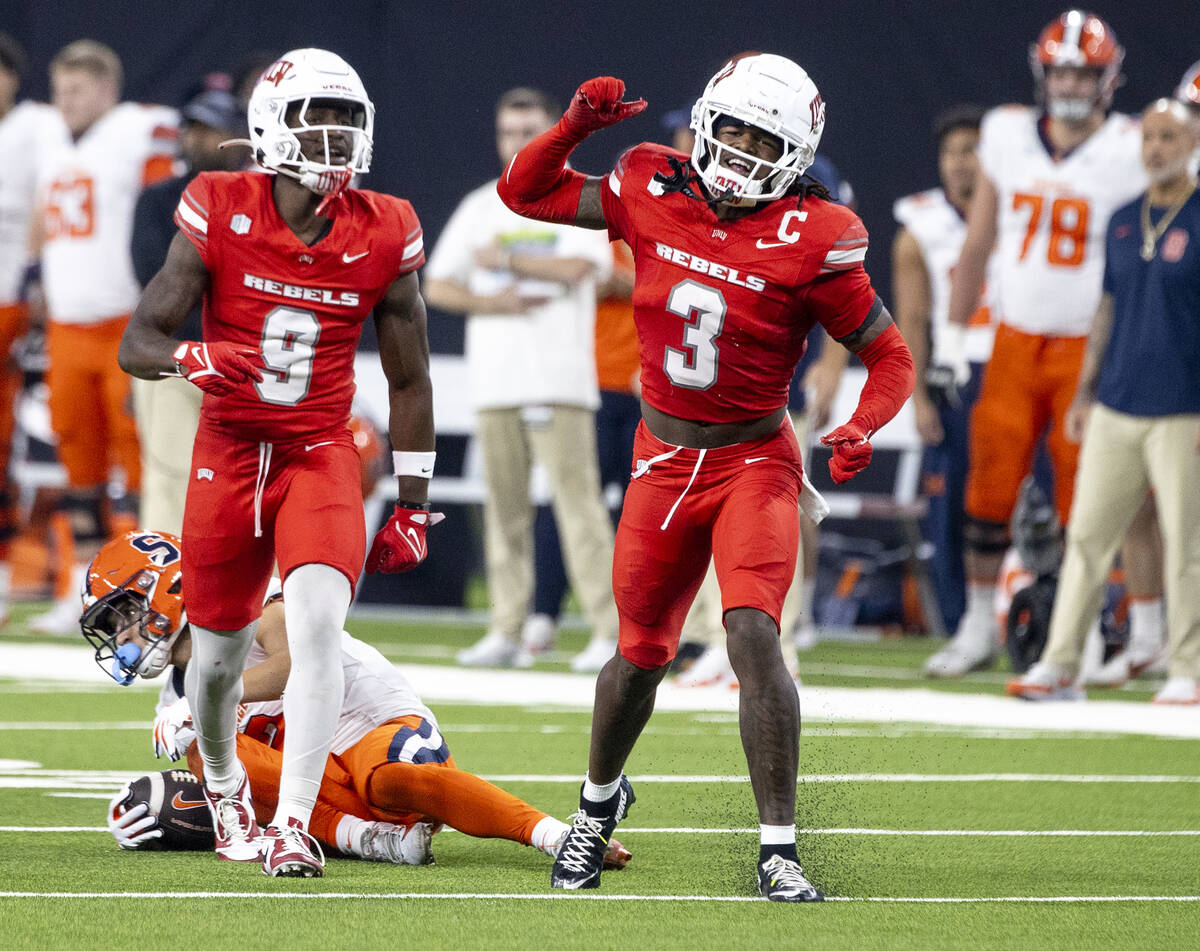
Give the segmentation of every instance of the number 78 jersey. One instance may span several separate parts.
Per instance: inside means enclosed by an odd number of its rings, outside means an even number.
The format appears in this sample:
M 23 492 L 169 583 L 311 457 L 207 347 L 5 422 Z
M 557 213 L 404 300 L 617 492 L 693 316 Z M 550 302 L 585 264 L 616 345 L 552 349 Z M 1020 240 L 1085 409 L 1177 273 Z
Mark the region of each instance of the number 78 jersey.
M 610 237 L 625 239 L 635 258 L 634 313 L 639 341 L 642 396 L 653 408 L 681 418 L 707 422 L 732 422 L 765 416 L 787 404 L 787 391 L 810 330 L 820 322 L 834 339 L 847 336 L 880 307 L 863 266 L 869 238 L 860 220 L 847 208 L 814 197 L 778 199 L 737 220 L 719 221 L 706 203 L 666 184 L 690 172 L 682 154 L 658 145 L 644 144 L 625 152 L 603 186 L 602 199 Z M 699 188 L 693 177 L 689 189 Z
M 1039 113 L 1026 106 L 1005 106 L 990 111 L 983 120 L 978 151 L 981 165 L 997 192 L 997 238 L 992 266 L 996 274 L 995 307 L 999 321 L 1028 334 L 1051 336 L 1086 336 L 1101 296 L 1106 228 L 1112 213 L 1138 195 L 1147 184 L 1140 159 L 1141 125 L 1133 118 L 1114 113 L 1081 145 L 1057 160 L 1050 154 L 1039 132 Z
M 203 307 L 203 336 L 206 342 L 226 341 L 261 349 L 266 366 L 262 381 L 221 398 L 205 394 L 201 413 L 241 439 L 274 442 L 312 437 L 347 423 L 355 387 L 353 364 L 363 322 L 399 276 L 417 269 L 424 261 L 421 225 L 408 201 L 369 191 L 348 189 L 335 206 L 333 223 L 327 234 L 313 246 L 305 245 L 280 218 L 272 198 L 272 174 L 248 173 L 201 173 L 186 187 L 175 214 L 176 224 L 199 252 L 211 276 Z

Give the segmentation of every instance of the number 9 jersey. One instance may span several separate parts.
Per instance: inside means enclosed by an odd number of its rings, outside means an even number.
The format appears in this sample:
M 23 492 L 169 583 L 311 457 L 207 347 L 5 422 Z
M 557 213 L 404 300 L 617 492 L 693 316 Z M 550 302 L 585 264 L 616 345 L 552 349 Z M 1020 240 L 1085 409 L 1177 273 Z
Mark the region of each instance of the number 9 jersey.
M 810 331 L 818 322 L 837 340 L 857 330 L 881 306 L 863 267 L 869 237 L 859 218 L 845 207 L 813 197 L 784 196 L 737 220 L 720 221 L 698 194 L 699 184 L 681 152 L 645 143 L 624 153 L 602 188 L 602 201 L 611 239 L 623 238 L 634 252 L 636 275 L 633 300 L 640 352 L 642 396 L 652 407 L 676 417 L 705 422 L 733 422 L 766 416 L 786 405 L 789 385 Z
M 323 434 L 348 422 L 355 387 L 353 361 L 364 321 L 396 279 L 424 264 L 422 228 L 408 201 L 371 191 L 347 189 L 332 209 L 333 223 L 325 236 L 311 246 L 304 244 L 281 219 L 272 196 L 273 176 L 256 172 L 199 174 L 185 189 L 175 214 L 175 223 L 198 250 L 211 276 L 203 307 L 203 336 L 206 341 L 226 341 L 262 349 L 265 366 L 262 381 L 219 399 L 205 394 L 201 415 L 236 437 L 250 441 L 284 442 Z
M 1042 114 L 1026 106 L 1006 106 L 991 110 L 983 120 L 978 150 L 981 166 L 997 191 L 997 239 L 993 265 L 996 285 L 994 305 L 998 321 L 1029 335 L 1085 337 L 1100 299 L 1107 223 L 1113 212 L 1143 191 L 1146 181 L 1140 158 L 1140 123 L 1128 116 L 1114 113 L 1080 145 L 1066 155 L 1052 156 L 1039 129 Z

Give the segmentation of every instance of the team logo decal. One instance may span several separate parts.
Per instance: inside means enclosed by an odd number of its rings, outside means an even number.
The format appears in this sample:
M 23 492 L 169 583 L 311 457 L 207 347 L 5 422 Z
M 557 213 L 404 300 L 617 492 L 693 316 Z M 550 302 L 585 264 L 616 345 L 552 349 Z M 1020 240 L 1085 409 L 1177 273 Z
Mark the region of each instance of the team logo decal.
M 1163 241 L 1161 254 L 1164 261 L 1171 263 L 1178 262 L 1182 257 L 1188 244 L 1189 237 L 1188 232 L 1181 228 L 1173 228 L 1168 232 Z
M 825 105 L 819 92 L 810 103 L 810 126 L 815 129 L 818 125 L 823 124 L 825 119 Z
M 271 82 L 277 87 L 287 74 L 293 67 L 293 63 L 285 60 L 280 60 L 274 64 L 263 74 L 262 81 L 267 82 Z

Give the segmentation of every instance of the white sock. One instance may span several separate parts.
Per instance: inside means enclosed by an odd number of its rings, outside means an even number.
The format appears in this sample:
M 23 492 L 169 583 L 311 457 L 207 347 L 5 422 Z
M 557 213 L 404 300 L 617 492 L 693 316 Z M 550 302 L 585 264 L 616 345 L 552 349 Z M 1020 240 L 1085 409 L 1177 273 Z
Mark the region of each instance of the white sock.
M 996 587 L 994 583 L 972 583 L 968 584 L 966 610 L 961 621 L 958 634 L 968 638 L 973 642 L 990 649 L 994 647 L 997 639 L 997 621 L 995 611 Z
M 1161 598 L 1139 598 L 1130 600 L 1129 609 L 1130 630 L 1129 645 L 1129 652 L 1140 657 L 1155 655 L 1162 649 L 1164 638 L 1163 603 Z
M 0 563 L 0 621 L 7 617 L 8 608 L 11 592 L 12 570 L 10 562 L 4 561 Z
M 363 857 L 364 853 L 360 844 L 361 832 L 366 825 L 366 821 L 351 815 L 344 815 L 339 821 L 334 832 L 334 844 L 341 852 Z
M 190 627 L 193 653 L 185 674 L 185 688 L 195 725 L 198 748 L 204 763 L 205 785 L 220 795 L 232 795 L 240 784 L 244 772 L 236 757 L 236 708 L 242 697 L 242 675 L 246 657 L 253 643 L 258 620 L 237 631 L 217 632 L 194 625 Z
M 610 799 L 617 791 L 620 785 L 620 775 L 614 781 L 599 786 L 586 777 L 583 786 L 582 797 L 590 802 L 601 803 Z
M 800 624 L 808 626 L 814 624 L 813 605 L 816 583 L 816 578 L 803 577 L 799 585 L 798 618 Z
M 563 835 L 570 827 L 566 823 L 547 815 L 537 823 L 531 833 L 530 840 L 528 844 L 552 856 L 556 856 L 557 847 Z
M 283 826 L 292 817 L 307 828 L 344 700 L 344 674 L 341 655 L 342 630 L 352 594 L 349 582 L 339 570 L 323 564 L 305 564 L 293 570 L 282 585 L 291 668 L 283 698 L 284 718 L 287 728 L 283 746 L 279 801 L 272 825 Z
M 788 825 L 776 825 L 760 824 L 760 845 L 794 845 L 796 836 L 796 828 L 794 824 Z

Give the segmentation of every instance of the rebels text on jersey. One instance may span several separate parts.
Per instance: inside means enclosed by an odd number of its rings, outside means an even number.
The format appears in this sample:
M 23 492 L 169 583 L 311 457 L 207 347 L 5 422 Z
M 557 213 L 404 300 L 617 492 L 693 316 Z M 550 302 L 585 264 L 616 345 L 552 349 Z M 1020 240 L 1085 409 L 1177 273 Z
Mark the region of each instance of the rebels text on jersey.
M 637 269 L 633 300 L 639 341 L 643 398 L 657 410 L 682 418 L 706 422 L 732 422 L 765 416 L 786 405 L 789 382 L 804 351 L 807 334 L 818 322 L 836 339 L 853 333 L 879 304 L 863 266 L 869 236 L 858 217 L 845 207 L 813 197 L 779 199 L 742 218 L 720 221 L 705 203 L 665 187 L 664 181 L 677 173 L 670 160 L 683 161 L 683 153 L 644 143 L 624 153 L 601 191 L 610 237 L 624 239 L 633 250 Z
M 424 264 L 422 229 L 409 202 L 375 192 L 349 189 L 335 206 L 333 226 L 315 245 L 305 245 L 279 217 L 272 195 L 273 175 L 250 173 L 201 173 L 186 187 L 176 212 L 174 221 L 199 252 L 211 276 L 203 307 L 203 336 L 206 341 L 228 341 L 262 349 L 264 364 L 263 381 L 220 398 L 205 394 L 202 413 L 242 439 L 272 441 L 308 438 L 347 423 L 354 391 L 354 357 L 364 320 L 397 278 Z

